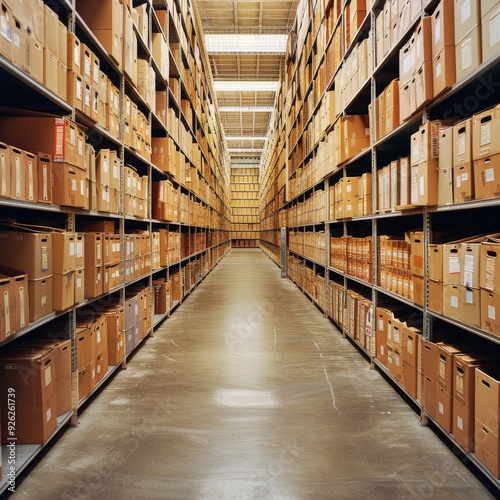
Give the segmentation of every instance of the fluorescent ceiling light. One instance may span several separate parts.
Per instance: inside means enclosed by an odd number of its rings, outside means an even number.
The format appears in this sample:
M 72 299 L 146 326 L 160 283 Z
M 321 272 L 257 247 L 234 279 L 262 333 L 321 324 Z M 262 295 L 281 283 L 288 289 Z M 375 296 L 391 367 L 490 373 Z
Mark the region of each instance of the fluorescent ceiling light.
M 236 53 L 245 53 L 254 54 L 259 53 L 266 54 L 285 54 L 288 35 L 272 34 L 205 34 L 207 53 L 225 53 L 229 54 Z
M 275 109 L 271 106 L 220 106 L 219 109 L 220 112 L 271 112 Z
M 267 91 L 276 92 L 278 89 L 279 81 L 230 81 L 214 80 L 214 88 L 216 92 L 229 91 Z
M 266 138 L 266 136 L 228 136 L 227 135 L 226 140 L 265 140 Z
M 229 148 L 228 151 L 230 153 L 262 153 L 262 147 L 261 149 L 257 148 Z

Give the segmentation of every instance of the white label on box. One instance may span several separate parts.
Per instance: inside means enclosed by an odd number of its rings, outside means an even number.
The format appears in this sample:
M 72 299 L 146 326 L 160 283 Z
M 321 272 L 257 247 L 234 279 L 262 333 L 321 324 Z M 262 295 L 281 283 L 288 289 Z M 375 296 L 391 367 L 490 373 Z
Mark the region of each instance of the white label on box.
M 77 183 L 75 179 L 71 179 L 71 190 L 73 191 L 77 191 Z
M 75 244 L 74 242 L 70 242 L 69 245 L 69 256 L 74 256 L 75 254 Z
M 458 136 L 457 147 L 457 152 L 459 156 L 461 156 L 465 154 L 466 150 L 466 134 L 461 132 Z
M 7 336 L 11 334 L 10 319 L 10 313 L 9 296 L 9 292 L 5 291 L 3 295 L 4 305 L 5 327 L 5 335 Z
M 481 123 L 480 130 L 480 146 L 484 146 L 490 144 L 491 142 L 491 124 L 492 120 L 490 120 L 484 123 Z
M 425 196 L 425 176 L 421 176 L 419 179 L 419 196 Z
M 97 329 L 96 332 L 96 341 L 99 345 L 101 342 L 101 336 L 100 329 Z
M 462 4 L 461 9 L 461 22 L 462 24 L 466 22 L 471 15 L 471 0 L 467 0 Z
M 7 21 L 7 20 L 6 16 L 2 14 L 0 17 L 0 33 L 3 37 L 9 41 L 11 41 L 11 29 Z
M 439 406 L 439 412 L 440 414 L 444 414 L 444 406 L 440 401 Z
M 49 365 L 45 367 L 44 373 L 45 377 L 45 387 L 46 387 L 50 384 L 52 380 L 51 373 L 52 363 L 49 364 Z
M 463 42 L 461 49 L 461 66 L 462 70 L 466 70 L 468 68 L 472 66 L 472 40 L 473 39 L 469 38 Z
M 436 77 L 440 77 L 442 72 L 442 70 L 441 63 L 439 62 L 436 67 Z
M 395 362 L 396 366 L 400 366 L 400 358 L 399 356 L 395 356 Z
M 86 86 L 85 89 L 85 99 L 84 103 L 85 107 L 89 107 L 90 109 L 91 95 L 91 91 L 90 87 Z
M 384 331 L 384 321 L 381 319 L 379 319 L 378 324 L 378 328 L 380 331 Z
M 15 158 L 15 169 L 14 173 L 15 179 L 15 196 L 20 198 L 21 194 L 21 182 L 20 159 L 17 155 Z
M 40 297 L 40 307 L 43 308 L 47 306 L 47 297 L 46 293 L 42 293 Z
M 496 320 L 496 309 L 494 306 L 488 305 L 488 313 L 487 311 L 488 317 L 489 319 Z
M 42 245 L 41 248 L 41 270 L 44 271 L 48 271 L 49 269 L 49 253 L 48 246 L 46 245 Z
M 458 302 L 459 304 L 458 296 L 451 296 L 450 301 L 450 306 L 456 308 L 458 308 Z
M 461 177 L 461 181 L 465 183 L 466 182 L 468 182 L 468 173 L 462 173 L 460 177 Z
M 114 164 L 113 167 L 113 178 L 118 179 L 119 179 L 119 168 L 118 164 Z
M 81 278 L 77 278 L 76 282 L 76 286 L 77 288 L 81 288 L 82 286 L 82 280 Z
M 136 303 L 135 308 L 135 316 L 138 317 L 138 306 Z
M 77 242 L 76 245 L 76 258 L 81 259 L 83 256 L 83 242 Z
M 409 338 L 408 337 L 407 346 L 407 350 L 408 354 L 413 354 L 413 339 Z
M 458 256 L 459 255 L 450 255 L 448 259 L 448 274 L 460 274 L 460 260 Z
M 49 407 L 46 413 L 46 422 L 50 422 L 50 421 L 52 417 L 51 407 L 50 409 Z
M 417 163 L 420 161 L 420 149 L 418 141 L 416 141 L 413 143 L 412 154 L 413 160 L 416 164 Z
M 80 182 L 80 193 L 82 196 L 86 196 L 86 185 L 84 180 L 82 179 Z
M 464 265 L 464 277 L 463 282 L 462 284 L 467 287 L 471 287 L 472 286 L 472 282 L 475 265 L 474 267 L 474 259 L 473 255 L 467 254 L 466 256 L 465 254 Z
M 435 37 L 434 44 L 436 44 L 440 41 L 441 35 L 441 26 L 440 21 L 439 19 L 435 26 Z
M 1 196 L 5 196 L 7 192 L 6 173 L 6 157 L 4 153 L 0 154 L 0 165 L 1 187 Z
M 104 173 L 108 173 L 109 169 L 108 163 L 108 159 L 106 158 L 104 158 L 102 164 Z
M 485 170 L 485 182 L 492 182 L 495 180 L 494 169 L 495 168 L 490 168 Z
M 90 58 L 85 57 L 84 60 L 84 74 L 90 77 L 91 77 L 91 69 Z
M 493 15 L 490 19 L 489 25 L 490 31 L 490 48 L 494 47 L 494 46 L 500 42 L 500 16 L 498 10 L 496 10 Z
M 73 57 L 75 66 L 81 67 L 80 66 L 80 46 L 79 44 L 75 44 L 74 49 L 74 55 Z
M 20 322 L 21 328 L 22 328 L 26 326 L 25 319 L 25 306 L 26 308 L 25 302 L 25 298 L 24 287 L 20 287 L 19 290 L 19 300 L 20 312 L 20 316 L 21 324 Z
M 461 187 L 461 177 L 459 174 L 456 178 L 456 187 L 459 188 Z
M 20 38 L 18 34 L 16 33 L 14 33 L 14 36 L 12 41 L 16 48 L 19 48 L 20 46 Z
M 27 180 L 28 184 L 28 199 L 33 201 L 34 197 L 34 183 L 33 181 L 34 177 L 33 166 L 33 162 L 29 160 L 28 165 L 28 173 L 27 171 L 28 176 Z
M 101 260 L 101 244 L 100 242 L 96 242 L 96 260 L 99 261 Z
M 69 140 L 70 138 L 70 144 L 72 145 L 76 145 L 76 132 L 74 128 L 72 127 L 70 127 L 70 135 Z
M 349 192 L 353 191 L 352 190 L 352 187 L 349 183 L 346 187 L 346 191 Z
M 465 300 L 466 304 L 474 304 L 474 300 L 473 291 L 471 290 L 466 290 L 465 296 Z

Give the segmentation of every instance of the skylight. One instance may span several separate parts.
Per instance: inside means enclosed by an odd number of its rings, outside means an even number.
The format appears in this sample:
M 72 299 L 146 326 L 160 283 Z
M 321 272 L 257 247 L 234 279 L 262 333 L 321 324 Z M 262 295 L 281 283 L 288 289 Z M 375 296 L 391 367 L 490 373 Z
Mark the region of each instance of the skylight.
M 207 49 L 208 53 L 242 53 L 255 54 L 259 53 L 266 54 L 285 54 L 288 35 L 272 34 L 206 34 L 205 36 Z

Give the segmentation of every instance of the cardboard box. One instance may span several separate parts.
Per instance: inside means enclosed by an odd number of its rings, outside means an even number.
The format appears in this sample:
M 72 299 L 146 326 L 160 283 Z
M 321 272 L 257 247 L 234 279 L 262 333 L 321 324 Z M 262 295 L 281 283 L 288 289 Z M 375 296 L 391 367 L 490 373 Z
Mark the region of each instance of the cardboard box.
M 90 395 L 92 391 L 95 386 L 95 370 L 93 374 L 92 366 L 90 364 L 78 372 L 78 397 L 80 401 L 84 398 Z
M 68 70 L 66 74 L 67 80 L 66 86 L 67 92 L 67 100 L 69 104 L 78 110 L 83 111 L 84 107 L 84 88 L 83 79 L 81 75 L 77 72 Z
M 404 387 L 407 392 L 413 399 L 417 399 L 417 371 L 415 367 L 411 365 L 404 361 L 403 362 L 403 377 Z
M 57 60 L 59 56 L 59 19 L 57 14 L 46 4 L 44 7 L 44 45 L 45 49 L 55 54 Z
M 58 311 L 66 310 L 74 305 L 75 301 L 75 275 L 73 270 L 64 274 L 54 273 L 52 277 L 53 290 L 52 294 L 53 310 Z
M 2 411 L 7 405 L 7 389 L 14 388 L 16 395 L 16 407 L 40 407 L 54 394 L 56 378 L 55 373 L 55 365 L 54 350 L 51 348 L 41 348 L 33 352 L 23 349 L 12 350 L 2 354 L 0 358 L 0 371 L 1 375 L 0 380 L 3 403 Z
M 56 405 L 57 410 L 55 415 L 60 416 L 67 412 L 72 408 L 71 386 L 71 341 L 67 340 L 37 339 L 30 339 L 23 342 L 22 346 L 29 348 L 36 348 L 40 346 L 46 348 L 53 349 L 54 353 L 55 367 L 55 383 Z
M 490 333 L 496 336 L 500 336 L 500 294 L 482 289 L 481 292 L 481 329 Z
M 102 266 L 97 267 L 85 267 L 85 298 L 94 298 L 100 296 L 103 292 L 103 285 L 104 279 Z
M 429 289 L 428 304 L 428 308 L 433 311 L 439 314 L 443 314 L 443 284 L 441 281 L 437 281 L 429 279 L 428 283 Z
M 56 415 L 57 410 L 56 403 L 56 394 L 52 394 L 41 406 L 28 406 L 16 405 L 16 444 L 44 444 L 54 432 L 57 426 Z M 3 444 L 9 444 L 6 440 L 7 432 L 7 420 L 3 418 L 2 427 L 2 436 Z M 2 413 L 6 414 L 7 406 L 2 409 Z M 6 395 L 4 400 L 7 401 Z
M 52 203 L 53 198 L 52 195 L 53 178 L 52 159 L 50 155 L 39 153 L 37 155 L 37 172 L 38 194 L 38 201 L 44 203 Z
M 438 189 L 438 204 L 440 205 L 453 204 L 453 166 L 454 162 L 453 155 L 453 136 L 454 128 L 449 127 L 447 128 L 441 128 L 439 135 L 439 151 L 438 166 L 439 170 Z
M 461 256 L 460 251 L 461 247 L 460 243 L 449 243 L 441 246 L 437 246 L 436 259 L 439 259 L 439 255 L 441 255 L 442 263 L 442 279 L 445 284 L 461 284 Z
M 432 16 L 432 55 L 433 59 L 448 46 L 455 46 L 454 14 L 454 0 L 441 0 L 434 12 Z
M 21 330 L 29 325 L 29 316 L 28 285 L 27 275 L 21 271 L 0 265 L 0 274 L 2 285 L 2 292 L 0 316 L 0 338 L 6 338 L 11 334 Z
M 442 387 L 436 386 L 436 414 L 435 419 L 438 424 L 442 428 L 444 432 L 451 433 L 452 429 L 452 400 L 451 393 L 447 392 Z
M 411 204 L 422 206 L 433 206 L 437 205 L 438 185 L 438 160 L 431 160 L 418 164 L 420 165 L 411 167 Z
M 0 136 L 7 142 L 29 151 L 38 151 L 53 155 L 53 162 L 66 162 L 81 169 L 85 169 L 85 159 L 84 155 L 85 133 L 77 124 L 72 122 L 66 117 L 1 117 L 0 122 Z
M 476 369 L 475 390 L 475 418 L 494 433 L 499 436 L 500 426 L 499 416 L 500 392 L 500 373 L 498 365 L 490 365 L 492 366 L 483 367 Z
M 415 74 L 415 109 L 419 108 L 428 102 L 434 97 L 433 76 L 433 71 L 432 60 L 424 62 L 417 70 Z
M 469 118 L 454 125 L 453 130 L 453 166 L 455 167 L 468 164 L 472 161 L 472 118 Z
M 67 163 L 58 163 L 53 165 L 53 199 L 54 203 L 63 206 L 68 206 L 80 208 L 85 208 L 86 204 L 86 176 L 84 171 L 79 168 Z
M 500 154 L 496 154 L 489 157 L 485 157 L 474 161 L 474 165 L 473 169 L 474 173 L 474 183 L 475 199 L 485 199 L 499 197 L 500 195 Z
M 55 94 L 59 93 L 58 92 L 58 59 L 56 55 L 48 50 L 49 49 L 44 49 L 44 72 L 43 83 L 46 88 Z
M 473 116 L 473 160 L 475 160 L 500 153 L 500 105 L 497 105 Z
M 0 196 L 5 197 L 10 197 L 11 189 L 11 148 L 9 145 L 0 142 Z
M 84 269 L 78 269 L 74 271 L 75 279 L 75 293 L 74 300 L 75 304 L 77 304 L 85 299 L 85 276 Z
M 500 441 L 498 435 L 493 432 L 485 426 L 476 418 L 475 421 L 475 438 L 476 442 L 475 449 L 475 457 L 498 479 L 500 479 L 500 466 L 499 455 Z
M 102 45 L 110 57 L 112 58 L 119 68 L 121 68 L 123 59 L 123 55 L 122 38 L 116 33 L 112 30 L 100 30 L 94 29 L 93 32 L 96 37 Z
M 424 254 L 425 250 L 424 245 L 424 233 L 420 231 L 415 231 L 410 233 L 411 257 L 411 271 L 413 275 L 424 276 Z
M 454 13 L 455 44 L 456 43 L 463 39 L 480 24 L 480 4 L 479 0 L 455 0 Z
M 85 258 L 85 267 L 98 267 L 104 265 L 104 234 L 97 232 L 89 232 L 85 234 L 85 244 L 84 248 Z
M 461 290 L 460 285 L 454 284 L 445 283 L 443 286 L 443 315 L 452 318 L 459 320 L 461 316 L 460 306 Z
M 23 152 L 25 167 L 25 192 L 24 197 L 27 201 L 38 202 L 38 161 L 36 155 L 25 151 Z
M 11 165 L 10 176 L 11 183 L 10 188 L 10 194 L 13 199 L 24 200 L 25 198 L 25 186 L 26 168 L 25 157 L 21 148 L 11 147 L 10 152 Z
M 454 189 L 453 187 L 454 195 L 454 203 L 460 203 L 469 201 L 474 199 L 474 186 L 473 165 L 471 162 L 460 166 L 453 167 Z
M 52 274 L 52 239 L 50 233 L 44 233 L 13 231 L 2 231 L 0 243 L 0 259 L 3 263 L 7 264 L 28 274 L 29 280 L 48 277 Z
M 479 27 L 476 27 L 456 44 L 455 50 L 456 66 L 456 82 L 460 81 L 474 71 L 480 64 L 482 60 L 481 45 L 481 36 Z
M 483 10 L 481 10 L 482 18 L 481 17 L 482 51 L 482 60 L 485 61 L 497 55 L 500 48 L 500 41 L 498 38 L 498 25 L 500 17 L 500 6 L 497 2 L 492 9 L 485 14 Z
M 495 241 L 481 242 L 480 265 L 480 287 L 486 290 L 500 293 L 500 245 Z
M 63 274 L 72 271 L 76 268 L 75 264 L 76 248 L 76 235 L 72 232 L 51 232 L 53 260 L 52 272 Z
M 91 349 L 90 345 L 91 339 L 91 331 L 90 327 L 86 326 L 84 327 L 77 327 L 75 339 L 77 356 L 77 370 L 80 371 L 90 364 L 91 358 Z
M 107 348 L 97 356 L 96 361 L 96 385 L 107 375 L 109 365 L 108 354 Z
M 460 284 L 468 288 L 479 288 L 480 284 L 479 274 L 480 244 L 479 242 L 468 242 L 466 243 L 461 243 L 459 251 L 460 255 Z
M 452 404 L 453 421 L 452 428 L 452 434 L 456 442 L 467 452 L 474 452 L 475 447 L 474 444 L 474 431 L 475 427 L 474 414 L 474 408 L 466 407 L 454 398 Z
M 481 323 L 480 316 L 481 311 L 480 304 L 480 293 L 479 289 L 470 289 L 460 285 L 460 313 L 458 317 L 459 321 L 460 321 L 479 328 Z
M 451 87 L 456 81 L 455 46 L 446 46 L 437 54 L 433 60 L 433 88 L 435 98 L 445 90 Z
M 29 322 L 32 323 L 48 315 L 53 312 L 52 301 L 52 276 L 44 278 L 41 278 L 33 280 L 28 280 L 29 312 Z
M 436 403 L 437 399 L 437 384 L 428 377 L 424 375 L 423 394 L 423 408 L 425 412 L 430 418 L 434 420 L 436 419 L 437 411 Z

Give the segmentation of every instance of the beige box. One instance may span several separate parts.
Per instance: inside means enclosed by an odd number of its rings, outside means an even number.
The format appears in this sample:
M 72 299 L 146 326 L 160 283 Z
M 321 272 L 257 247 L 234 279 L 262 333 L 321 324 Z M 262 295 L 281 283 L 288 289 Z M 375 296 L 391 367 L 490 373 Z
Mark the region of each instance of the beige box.
M 474 161 L 474 165 L 473 169 L 474 173 L 474 183 L 475 199 L 484 199 L 500 197 L 500 154 L 496 154 L 489 157 L 485 157 Z
M 469 163 L 459 166 L 453 168 L 454 188 L 453 186 L 454 196 L 454 203 L 460 203 L 474 199 L 474 181 L 472 169 L 473 165 L 470 161 Z
M 85 273 L 84 269 L 78 269 L 74 271 L 74 285 L 75 291 L 74 300 L 75 304 L 77 304 L 85 299 Z
M 29 309 L 29 321 L 32 323 L 53 312 L 52 301 L 52 276 L 36 279 L 28 281 Z
M 453 192 L 453 127 L 448 127 L 450 128 L 441 129 L 439 137 L 439 153 L 438 166 L 439 170 L 438 189 L 438 205 L 445 205 L 454 203 Z
M 454 0 L 441 0 L 431 17 L 432 21 L 432 56 L 434 60 L 440 52 L 441 53 L 445 47 L 450 46 L 455 47 L 454 12 Z
M 59 55 L 59 19 L 57 14 L 46 4 L 44 7 L 44 49 L 54 54 L 58 59 Z
M 490 11 L 484 15 L 482 10 L 481 26 L 482 42 L 482 60 L 485 61 L 497 55 L 500 50 L 500 41 L 498 34 L 500 19 L 500 6 L 497 1 L 495 6 Z
M 473 142 L 472 151 L 474 160 L 500 153 L 500 104 L 473 116 L 473 128 L 472 132 Z
M 52 270 L 53 273 L 64 274 L 74 270 L 76 267 L 75 263 L 76 251 L 76 235 L 72 232 L 53 232 L 51 235 L 52 242 L 53 262 Z
M 48 50 L 44 48 L 44 77 L 43 82 L 45 87 L 53 93 L 57 94 L 58 90 L 58 59 L 56 55 Z
M 52 280 L 53 289 L 52 294 L 53 306 L 53 310 L 58 311 L 66 310 L 74 305 L 75 301 L 75 276 L 74 271 L 63 274 L 54 273 Z
M 472 160 L 472 118 L 470 118 L 454 125 L 453 130 L 453 166 L 456 167 L 461 165 L 470 163 Z
M 456 65 L 456 81 L 458 82 L 467 76 L 477 68 L 482 61 L 480 27 L 476 27 L 470 32 L 464 38 L 457 42 L 455 49 Z
M 456 81 L 455 47 L 454 45 L 452 46 L 446 46 L 433 58 L 433 89 L 435 98 L 445 90 L 451 87 Z
M 433 206 L 437 205 L 438 185 L 438 160 L 429 160 L 411 168 L 411 204 L 422 206 Z

